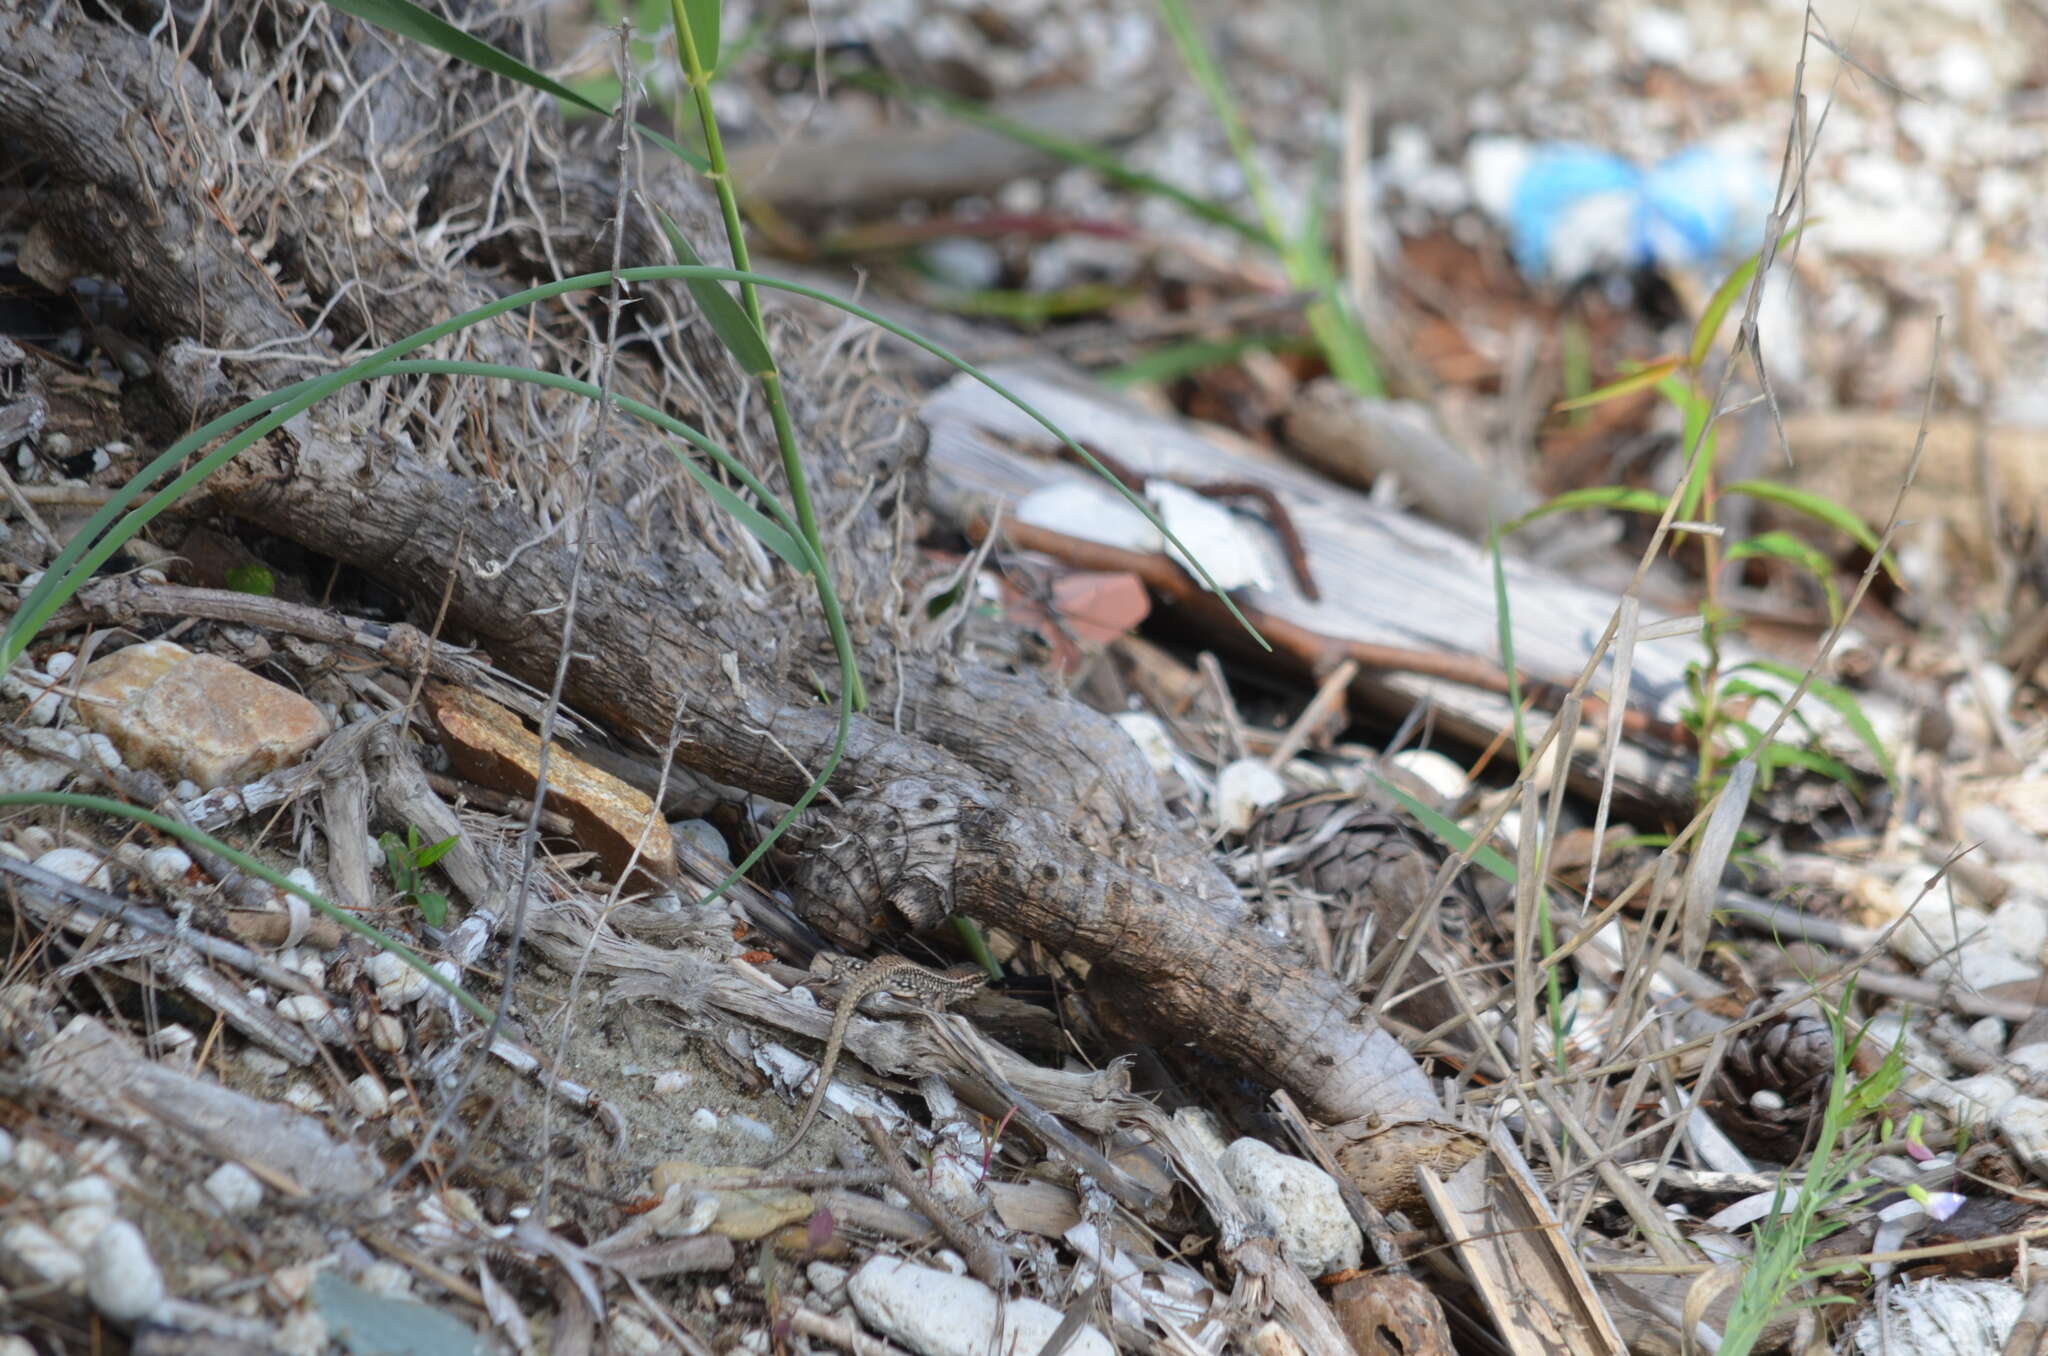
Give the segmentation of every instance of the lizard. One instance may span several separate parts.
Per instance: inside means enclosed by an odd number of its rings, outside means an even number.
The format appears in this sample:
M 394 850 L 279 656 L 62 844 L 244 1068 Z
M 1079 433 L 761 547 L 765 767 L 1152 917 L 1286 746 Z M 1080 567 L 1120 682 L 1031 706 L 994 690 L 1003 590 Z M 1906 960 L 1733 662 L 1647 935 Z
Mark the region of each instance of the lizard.
M 934 972 L 900 956 L 888 955 L 870 962 L 835 960 L 833 978 L 844 978 L 844 989 L 838 1001 L 817 1079 L 793 1136 L 757 1165 L 766 1168 L 800 1145 L 820 1109 L 840 1055 L 849 1024 L 861 1003 L 874 994 L 884 993 L 940 1010 L 975 993 L 988 978 L 980 967 L 962 966 Z

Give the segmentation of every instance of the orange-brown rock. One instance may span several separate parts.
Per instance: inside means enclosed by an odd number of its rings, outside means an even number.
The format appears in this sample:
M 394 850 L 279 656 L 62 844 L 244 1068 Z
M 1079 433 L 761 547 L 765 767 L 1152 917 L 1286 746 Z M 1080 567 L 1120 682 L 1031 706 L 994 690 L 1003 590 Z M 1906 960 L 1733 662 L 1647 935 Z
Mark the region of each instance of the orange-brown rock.
M 649 797 L 609 774 L 588 765 L 556 744 L 548 761 L 548 808 L 566 816 L 574 826 L 579 845 L 596 854 L 614 878 L 625 871 L 638 845 L 636 872 L 641 884 L 667 885 L 677 877 L 671 834 Z M 471 691 L 431 682 L 424 692 L 425 705 L 441 731 L 453 765 L 461 775 L 481 785 L 528 799 L 538 784 L 539 739 L 512 712 Z
M 160 640 L 132 646 L 95 661 L 86 670 L 74 703 L 83 724 L 110 737 L 129 764 L 191 781 L 206 789 L 248 781 L 296 761 L 331 733 L 328 719 L 314 704 L 290 690 L 217 657 L 191 652 L 172 642 Z

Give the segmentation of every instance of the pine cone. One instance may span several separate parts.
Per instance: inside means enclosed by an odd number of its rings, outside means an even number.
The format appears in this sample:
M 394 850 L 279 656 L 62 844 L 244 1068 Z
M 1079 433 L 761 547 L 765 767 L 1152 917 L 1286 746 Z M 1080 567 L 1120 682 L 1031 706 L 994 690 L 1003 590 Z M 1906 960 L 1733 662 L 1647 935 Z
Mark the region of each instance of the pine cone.
M 1314 796 L 1277 805 L 1251 827 L 1247 848 L 1267 854 L 1266 876 L 1288 878 L 1332 901 L 1330 927 L 1338 935 L 1363 924 L 1363 918 L 1345 911 L 1362 911 L 1374 917 L 1373 949 L 1395 945 L 1401 929 L 1428 898 L 1435 875 L 1448 855 L 1436 844 L 1411 831 L 1396 815 L 1355 799 Z M 1495 939 L 1488 909 L 1468 872 L 1457 880 L 1435 914 L 1436 934 L 1426 939 L 1414 965 L 1396 984 L 1396 991 L 1412 994 L 1389 1009 L 1390 1016 L 1426 1032 L 1462 1013 L 1460 1003 L 1447 984 L 1459 983 L 1475 1010 L 1482 1009 L 1498 985 L 1483 973 Z M 1451 1043 L 1469 1049 L 1470 1033 L 1461 1033 Z
M 1835 1035 L 1819 1008 L 1810 1001 L 1733 1037 L 1721 1066 L 1716 1105 L 1717 1121 L 1743 1151 L 1784 1163 L 1796 1159 L 1819 1122 L 1827 1104 L 1835 1062 Z M 1773 1007 L 1779 1000 L 1766 996 L 1752 1004 L 1746 1017 Z

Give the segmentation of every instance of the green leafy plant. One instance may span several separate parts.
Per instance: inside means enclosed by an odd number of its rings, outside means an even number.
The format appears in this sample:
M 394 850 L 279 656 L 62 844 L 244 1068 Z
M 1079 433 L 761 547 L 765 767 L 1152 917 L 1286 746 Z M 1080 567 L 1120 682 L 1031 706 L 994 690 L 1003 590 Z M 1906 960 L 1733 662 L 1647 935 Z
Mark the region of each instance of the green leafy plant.
M 1725 566 L 1742 560 L 1772 558 L 1812 576 L 1823 593 L 1831 625 L 1842 623 L 1844 603 L 1827 556 L 1790 533 L 1774 529 L 1727 545 L 1714 530 L 1687 531 L 1685 525 L 1711 523 L 1719 500 L 1736 495 L 1770 502 L 1847 536 L 1896 574 L 1876 532 L 1848 507 L 1809 491 L 1761 479 L 1719 483 L 1713 399 L 1706 391 L 1706 376 L 1716 338 L 1738 299 L 1752 286 L 1763 254 L 1759 251 L 1723 280 L 1701 312 L 1686 352 L 1646 363 L 1605 386 L 1557 403 L 1557 412 L 1576 412 L 1651 389 L 1680 412 L 1688 464 L 1674 497 L 1627 486 L 1596 486 L 1562 493 L 1500 528 L 1501 537 L 1549 515 L 1574 510 L 1605 509 L 1659 516 L 1674 510 L 1673 544 L 1696 539 L 1701 556 L 1701 658 L 1687 666 L 1685 724 L 1700 741 L 1695 793 L 1704 804 L 1737 761 L 1753 757 L 1758 767 L 1757 787 L 1768 790 L 1777 771 L 1793 766 L 1854 786 L 1856 775 L 1845 763 L 1819 750 L 1811 725 L 1793 711 L 1791 720 L 1809 736 L 1804 743 L 1770 739 L 1745 713 L 1756 702 L 1783 705 L 1784 693 L 1743 674 L 1771 677 L 1796 688 L 1805 675 L 1787 666 L 1756 659 L 1732 664 L 1723 647 L 1741 625 L 1722 602 Z M 1807 680 L 1807 691 L 1839 715 L 1889 781 L 1895 776 L 1888 754 L 1852 692 L 1817 677 Z M 1801 226 L 1780 237 L 1780 248 L 1799 235 Z
M 1846 990 L 1837 1007 L 1822 1006 L 1832 1038 L 1834 1062 L 1827 1103 L 1800 1182 L 1781 1177 L 1770 1214 L 1755 1227 L 1753 1253 L 1726 1321 L 1719 1349 L 1723 1356 L 1746 1356 L 1761 1338 L 1768 1321 L 1789 1301 L 1801 1306 L 1846 1302 L 1839 1297 L 1790 1299 L 1814 1281 L 1853 1264 L 1807 1262 L 1812 1245 L 1845 1227 L 1845 1209 L 1877 1183 L 1866 1171 L 1891 1126 L 1881 1121 L 1863 1130 L 1858 1127 L 1879 1114 L 1905 1075 L 1903 1043 L 1893 1044 L 1875 1072 L 1858 1080 L 1851 1067 L 1863 1034 L 1849 1035 L 1851 994 Z
M 445 925 L 449 904 L 446 895 L 427 887 L 424 874 L 456 844 L 459 836 L 453 835 L 434 843 L 422 845 L 417 827 L 409 824 L 403 839 L 390 830 L 380 836 L 379 843 L 385 857 L 387 871 L 402 901 L 416 906 L 429 926 L 440 928 Z

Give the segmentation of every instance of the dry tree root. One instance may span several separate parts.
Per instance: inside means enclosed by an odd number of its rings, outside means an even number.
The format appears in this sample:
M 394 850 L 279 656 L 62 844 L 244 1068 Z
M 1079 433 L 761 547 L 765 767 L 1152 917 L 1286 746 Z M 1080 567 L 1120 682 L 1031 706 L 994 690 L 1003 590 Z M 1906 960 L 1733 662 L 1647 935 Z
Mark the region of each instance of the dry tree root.
M 0 2 L 0 136 L 48 185 L 45 229 L 81 273 L 117 281 L 167 349 L 157 386 L 181 424 L 501 294 L 508 285 L 604 265 L 612 253 L 605 223 L 622 208 L 624 263 L 662 259 L 648 204 L 661 206 L 712 256 L 704 195 L 669 163 L 634 163 L 626 193 L 609 150 L 567 138 L 543 104 L 316 6 L 276 0 L 213 16 L 210 28 L 163 43 L 61 6 L 50 15 Z M 891 901 L 918 927 L 955 908 L 1097 961 L 1147 1026 L 1195 1041 L 1288 1088 L 1325 1119 L 1428 1120 L 1441 1112 L 1414 1062 L 1339 984 L 1257 929 L 1204 843 L 1168 818 L 1147 765 L 1115 726 L 1031 676 L 992 672 L 932 651 L 898 581 L 924 435 L 895 396 L 846 377 L 848 329 L 782 306 L 769 319 L 872 702 L 831 785 L 843 804 L 812 813 L 802 833 L 822 918 L 849 943 Z M 822 627 L 807 618 L 807 585 L 725 522 L 646 430 L 555 392 L 410 377 L 353 389 L 281 430 L 215 478 L 211 504 L 427 601 L 450 595 L 449 632 L 480 645 L 501 669 L 544 688 L 552 679 L 580 552 L 567 702 L 584 715 L 729 785 L 788 802 L 828 756 L 835 722 L 811 678 L 831 671 Z M 704 327 L 651 290 L 633 298 L 631 343 L 608 376 L 614 389 L 681 411 L 772 479 L 774 459 L 755 394 Z M 444 353 L 549 367 L 595 380 L 602 297 L 482 325 L 440 345 Z M 857 878 L 828 842 L 898 867 Z

